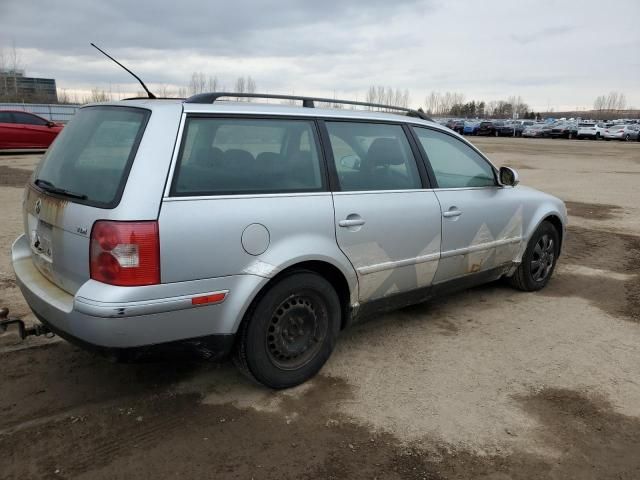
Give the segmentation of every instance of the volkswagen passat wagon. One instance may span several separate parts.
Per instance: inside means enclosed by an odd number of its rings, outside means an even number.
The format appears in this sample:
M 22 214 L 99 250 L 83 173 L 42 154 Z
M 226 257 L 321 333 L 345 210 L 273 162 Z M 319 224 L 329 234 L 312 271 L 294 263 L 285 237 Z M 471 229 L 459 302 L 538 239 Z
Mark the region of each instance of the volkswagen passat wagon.
M 314 108 L 313 98 L 299 97 L 304 107 L 218 101 L 222 94 L 204 94 L 185 100 L 132 100 L 82 107 L 45 155 L 24 190 L 24 232 L 12 246 L 12 262 L 18 284 L 31 309 L 46 328 L 72 342 L 126 359 L 159 346 L 189 345 L 211 357 L 232 353 L 237 363 L 248 376 L 274 389 L 299 384 L 318 372 L 332 352 L 341 329 L 371 314 L 420 302 L 450 290 L 506 277 L 515 288 L 531 292 L 547 285 L 560 254 L 567 216 L 562 200 L 520 185 L 514 169 L 496 167 L 479 151 L 459 135 L 416 112 L 393 107 L 399 114 L 359 110 Z

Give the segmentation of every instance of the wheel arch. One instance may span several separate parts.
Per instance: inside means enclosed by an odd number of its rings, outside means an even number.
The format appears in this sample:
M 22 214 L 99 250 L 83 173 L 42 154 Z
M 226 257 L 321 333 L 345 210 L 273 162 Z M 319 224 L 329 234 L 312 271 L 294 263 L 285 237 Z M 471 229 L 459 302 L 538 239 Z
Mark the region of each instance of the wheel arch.
M 341 325 L 341 330 L 348 324 L 351 312 L 351 306 L 357 298 L 357 280 L 354 274 L 350 280 L 343 270 L 331 262 L 321 259 L 301 259 L 290 264 L 283 268 L 276 274 L 264 283 L 253 296 L 249 305 L 243 314 L 242 319 L 238 322 L 236 331 L 240 330 L 242 324 L 246 321 L 256 305 L 268 290 L 284 278 L 294 273 L 302 271 L 311 272 L 315 273 L 327 280 L 334 288 L 339 298 L 342 312 Z
M 565 238 L 567 219 L 566 207 L 560 199 L 545 194 L 541 197 L 538 192 L 533 196 L 525 199 L 525 203 L 530 205 L 535 203 L 535 207 L 524 215 L 524 221 L 522 233 L 522 240 L 518 254 L 514 257 L 514 268 L 519 264 L 533 235 L 543 222 L 547 221 L 552 224 L 557 231 L 560 239 L 559 252 L 562 252 Z M 513 273 L 512 269 L 509 273 Z

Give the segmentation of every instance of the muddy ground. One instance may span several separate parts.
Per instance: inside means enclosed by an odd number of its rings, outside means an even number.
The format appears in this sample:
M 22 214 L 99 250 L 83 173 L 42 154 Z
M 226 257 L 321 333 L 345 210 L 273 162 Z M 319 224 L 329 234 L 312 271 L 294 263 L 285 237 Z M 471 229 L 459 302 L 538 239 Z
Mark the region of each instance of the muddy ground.
M 640 479 L 640 143 L 489 138 L 473 140 L 498 163 L 517 167 L 523 183 L 554 193 L 567 201 L 571 222 L 564 252 L 555 275 L 545 291 L 526 295 L 497 283 L 389 314 L 344 332 L 335 353 L 317 378 L 299 388 L 275 393 L 247 383 L 228 362 L 210 364 L 181 359 L 132 365 L 112 364 L 56 339 L 33 339 L 21 344 L 12 331 L 0 335 L 0 478 L 221 478 L 538 479 Z M 0 303 L 31 322 L 33 318 L 15 286 L 10 269 L 9 245 L 22 229 L 20 215 L 21 187 L 38 156 L 0 156 Z

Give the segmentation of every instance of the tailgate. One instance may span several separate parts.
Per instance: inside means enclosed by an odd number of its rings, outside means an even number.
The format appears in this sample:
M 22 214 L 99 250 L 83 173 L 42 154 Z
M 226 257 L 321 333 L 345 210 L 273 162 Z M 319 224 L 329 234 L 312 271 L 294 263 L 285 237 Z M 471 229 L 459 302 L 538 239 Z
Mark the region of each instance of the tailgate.
M 69 293 L 74 294 L 82 284 L 89 279 L 89 234 L 88 227 L 83 222 L 71 224 L 70 219 L 86 217 L 86 215 L 79 214 L 78 210 L 87 207 L 80 205 L 74 204 L 67 200 L 51 196 L 38 190 L 32 186 L 27 186 L 25 195 L 24 212 L 24 223 L 25 233 L 30 245 L 33 262 L 37 269 L 47 278 L 59 287 Z

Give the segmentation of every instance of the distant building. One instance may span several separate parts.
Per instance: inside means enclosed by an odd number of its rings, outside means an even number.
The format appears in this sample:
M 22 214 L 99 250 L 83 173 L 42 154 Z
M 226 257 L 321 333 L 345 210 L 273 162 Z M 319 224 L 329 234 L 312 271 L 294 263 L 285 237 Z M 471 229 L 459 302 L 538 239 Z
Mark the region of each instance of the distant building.
M 0 70 L 0 102 L 49 103 L 58 103 L 56 84 L 55 79 L 40 78 L 24 76 L 24 71 Z

